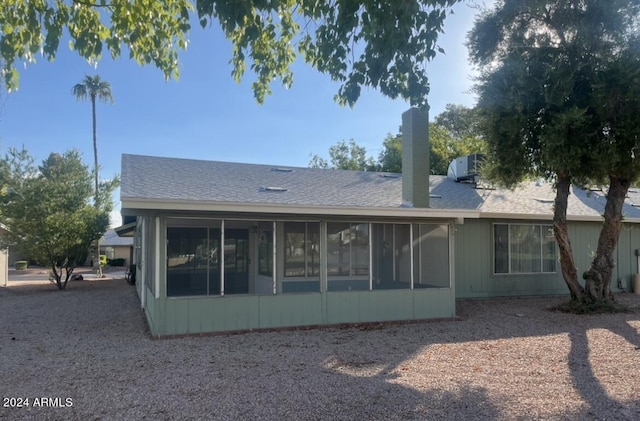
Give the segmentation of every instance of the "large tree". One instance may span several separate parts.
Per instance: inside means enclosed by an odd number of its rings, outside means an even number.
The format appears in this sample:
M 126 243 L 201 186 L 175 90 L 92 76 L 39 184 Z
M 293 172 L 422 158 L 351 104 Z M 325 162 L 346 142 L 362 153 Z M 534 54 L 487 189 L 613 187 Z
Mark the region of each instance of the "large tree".
M 83 80 L 72 88 L 72 92 L 77 100 L 84 100 L 89 99 L 91 103 L 92 117 L 92 134 L 94 158 L 94 180 L 95 202 L 99 206 L 99 164 L 98 157 L 97 134 L 96 101 L 108 102 L 113 103 L 113 98 L 109 82 L 102 80 L 99 75 L 92 76 L 86 75 Z
M 456 158 L 470 154 L 486 152 L 486 145 L 478 129 L 478 120 L 477 113 L 474 109 L 459 105 L 448 104 L 445 110 L 436 116 L 434 122 L 430 122 L 430 173 L 434 175 L 446 175 L 450 163 Z M 316 154 L 312 155 L 309 167 L 401 173 L 402 169 L 402 134 L 393 135 L 389 133 L 383 140 L 382 149 L 379 154 L 377 160 L 367 156 L 365 147 L 360 146 L 352 139 L 348 144 L 342 140 L 329 148 L 329 161 Z
M 312 155 L 309 167 L 314 168 L 352 170 L 370 171 L 375 170 L 375 164 L 372 157 L 367 157 L 366 148 L 358 145 L 352 138 L 348 143 L 343 140 L 334 145 L 329 148 L 329 161 L 316 154 Z
M 72 92 L 77 100 L 84 100 L 89 99 L 91 103 L 92 115 L 92 134 L 94 158 L 94 204 L 96 208 L 100 208 L 99 173 L 99 162 L 98 157 L 97 134 L 96 101 L 109 102 L 113 103 L 113 98 L 109 82 L 102 80 L 99 75 L 92 76 L 86 75 L 83 80 L 72 88 Z M 97 267 L 98 276 L 102 276 L 102 270 L 99 257 L 100 244 L 99 237 L 95 240 L 96 257 L 93 262 L 98 262 Z
M 574 304 L 604 305 L 613 298 L 610 288 L 614 252 L 622 223 L 622 207 L 628 187 L 640 174 L 640 160 L 635 159 L 640 127 L 640 50 L 638 46 L 639 0 L 579 0 L 538 0 L 532 1 L 502 0 L 491 10 L 485 11 L 469 35 L 471 60 L 482 70 L 477 85 L 481 123 L 489 149 L 488 176 L 511 187 L 528 176 L 544 177 L 555 183 L 556 191 L 553 222 L 563 275 Z M 603 225 L 592 266 L 583 274 L 584 288 L 579 281 L 568 234 L 567 207 L 571 183 L 603 183 L 608 185 Z
M 452 132 L 446 126 L 433 122 L 429 123 L 430 163 L 430 174 L 435 175 L 447 175 L 448 168 L 451 162 L 455 159 L 464 156 L 477 153 L 484 153 L 486 149 L 485 143 L 481 137 L 468 135 L 462 138 L 454 137 Z M 388 134 L 383 141 L 382 150 L 374 167 L 376 171 L 401 173 L 402 169 L 402 134 L 393 135 Z
M 164 1 L 130 0 L 83 1 L 79 0 L 15 0 L 0 6 L 0 59 L 8 89 L 15 88 L 18 80 L 17 63 L 34 61 L 39 51 L 49 60 L 55 59 L 63 33 L 69 35 L 71 48 L 91 62 L 98 61 L 105 52 L 116 58 L 124 51 L 140 64 L 152 63 L 162 70 L 166 78 L 178 77 L 178 51 L 186 49 L 193 18 L 197 18 L 203 27 L 219 23 L 225 35 L 233 44 L 232 62 L 234 78 L 241 79 L 248 64 L 257 77 L 253 86 L 256 99 L 261 103 L 270 91 L 270 83 L 279 78 L 285 86 L 291 85 L 293 78 L 291 67 L 297 55 L 301 55 L 310 65 L 341 83 L 336 98 L 341 104 L 352 104 L 358 99 L 362 86 L 372 86 L 391 98 L 401 97 L 409 100 L 412 105 L 425 106 L 429 88 L 425 63 L 433 59 L 439 50 L 437 40 L 449 8 L 460 0 L 375 0 L 371 1 L 325 0 L 170 0 Z
M 33 158 L 24 150 L 10 149 L 0 161 L 1 190 L 0 203 L 3 221 L 9 228 L 2 240 L 39 263 L 48 266 L 52 272 L 52 279 L 59 289 L 64 289 L 75 268 L 84 263 L 91 243 L 105 232 L 109 223 L 109 213 L 112 207 L 109 197 L 119 181 L 115 179 L 104 183 L 101 190 L 105 196 L 101 207 L 97 208 L 91 204 L 92 190 L 92 176 L 87 166 L 82 163 L 80 156 L 75 150 L 61 154 L 53 153 L 36 168 Z

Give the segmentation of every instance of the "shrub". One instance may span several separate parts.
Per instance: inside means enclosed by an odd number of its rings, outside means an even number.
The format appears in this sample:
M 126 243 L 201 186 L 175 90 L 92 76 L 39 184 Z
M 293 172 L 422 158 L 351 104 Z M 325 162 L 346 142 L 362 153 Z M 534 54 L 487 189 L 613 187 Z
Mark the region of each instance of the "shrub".
M 126 259 L 122 258 L 111 259 L 110 264 L 111 266 L 120 267 L 125 266 L 125 260 Z
M 16 261 L 14 264 L 15 269 L 18 270 L 26 270 L 28 267 L 28 262 L 23 260 L 21 261 Z

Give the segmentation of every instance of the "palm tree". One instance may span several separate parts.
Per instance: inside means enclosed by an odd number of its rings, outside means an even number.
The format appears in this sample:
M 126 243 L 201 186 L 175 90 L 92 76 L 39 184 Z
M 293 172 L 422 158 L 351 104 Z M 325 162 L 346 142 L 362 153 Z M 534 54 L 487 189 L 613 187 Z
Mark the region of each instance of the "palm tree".
M 114 99 L 111 92 L 111 87 L 109 83 L 101 79 L 99 75 L 92 76 L 86 75 L 81 83 L 76 84 L 72 89 L 73 94 L 77 100 L 81 100 L 90 99 L 92 107 L 93 148 L 94 152 L 94 166 L 95 188 L 94 204 L 96 208 L 100 207 L 99 180 L 98 171 L 99 167 L 96 128 L 96 100 L 113 103 Z M 96 241 L 96 249 L 98 261 L 100 257 L 99 238 Z M 98 275 L 102 276 L 101 266 L 98 262 Z

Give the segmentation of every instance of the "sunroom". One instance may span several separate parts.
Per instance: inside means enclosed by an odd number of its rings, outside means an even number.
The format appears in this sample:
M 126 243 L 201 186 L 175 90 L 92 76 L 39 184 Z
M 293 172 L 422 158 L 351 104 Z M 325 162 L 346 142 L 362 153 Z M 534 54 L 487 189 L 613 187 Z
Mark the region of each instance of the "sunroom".
M 449 224 L 443 223 L 375 223 L 336 221 L 260 221 L 166 218 L 166 297 L 215 296 L 253 294 L 265 295 L 333 291 L 363 291 L 385 289 L 450 288 Z
M 136 257 L 141 282 L 138 286 L 153 335 L 159 336 L 300 326 L 445 318 L 455 316 L 454 291 L 452 283 L 452 220 L 431 220 L 387 221 L 337 218 L 247 219 L 168 216 L 138 217 L 136 236 Z
M 478 218 L 477 210 L 430 208 L 428 118 L 423 111 L 412 109 L 403 114 L 403 174 L 278 167 L 263 165 L 130 155 L 123 155 L 121 198 L 123 216 L 135 229 L 136 259 L 139 275 L 138 292 L 153 335 L 162 336 L 256 329 L 447 318 L 455 316 L 455 292 L 453 268 L 453 227 L 468 218 Z

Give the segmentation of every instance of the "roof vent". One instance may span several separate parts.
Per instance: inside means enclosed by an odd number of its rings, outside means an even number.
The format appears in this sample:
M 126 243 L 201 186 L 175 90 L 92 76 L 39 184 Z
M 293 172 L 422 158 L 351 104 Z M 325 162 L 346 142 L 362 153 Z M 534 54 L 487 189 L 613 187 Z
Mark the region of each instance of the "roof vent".
M 400 174 L 394 173 L 383 173 L 379 175 L 381 176 L 379 177 L 384 178 L 390 178 L 395 179 L 400 178 Z
M 262 186 L 261 191 L 270 192 L 285 192 L 289 190 L 287 188 L 279 187 L 266 186 L 268 187 L 263 187 Z
M 276 167 L 271 169 L 272 172 L 278 172 L 289 173 L 293 172 L 293 169 L 289 168 L 280 167 Z

